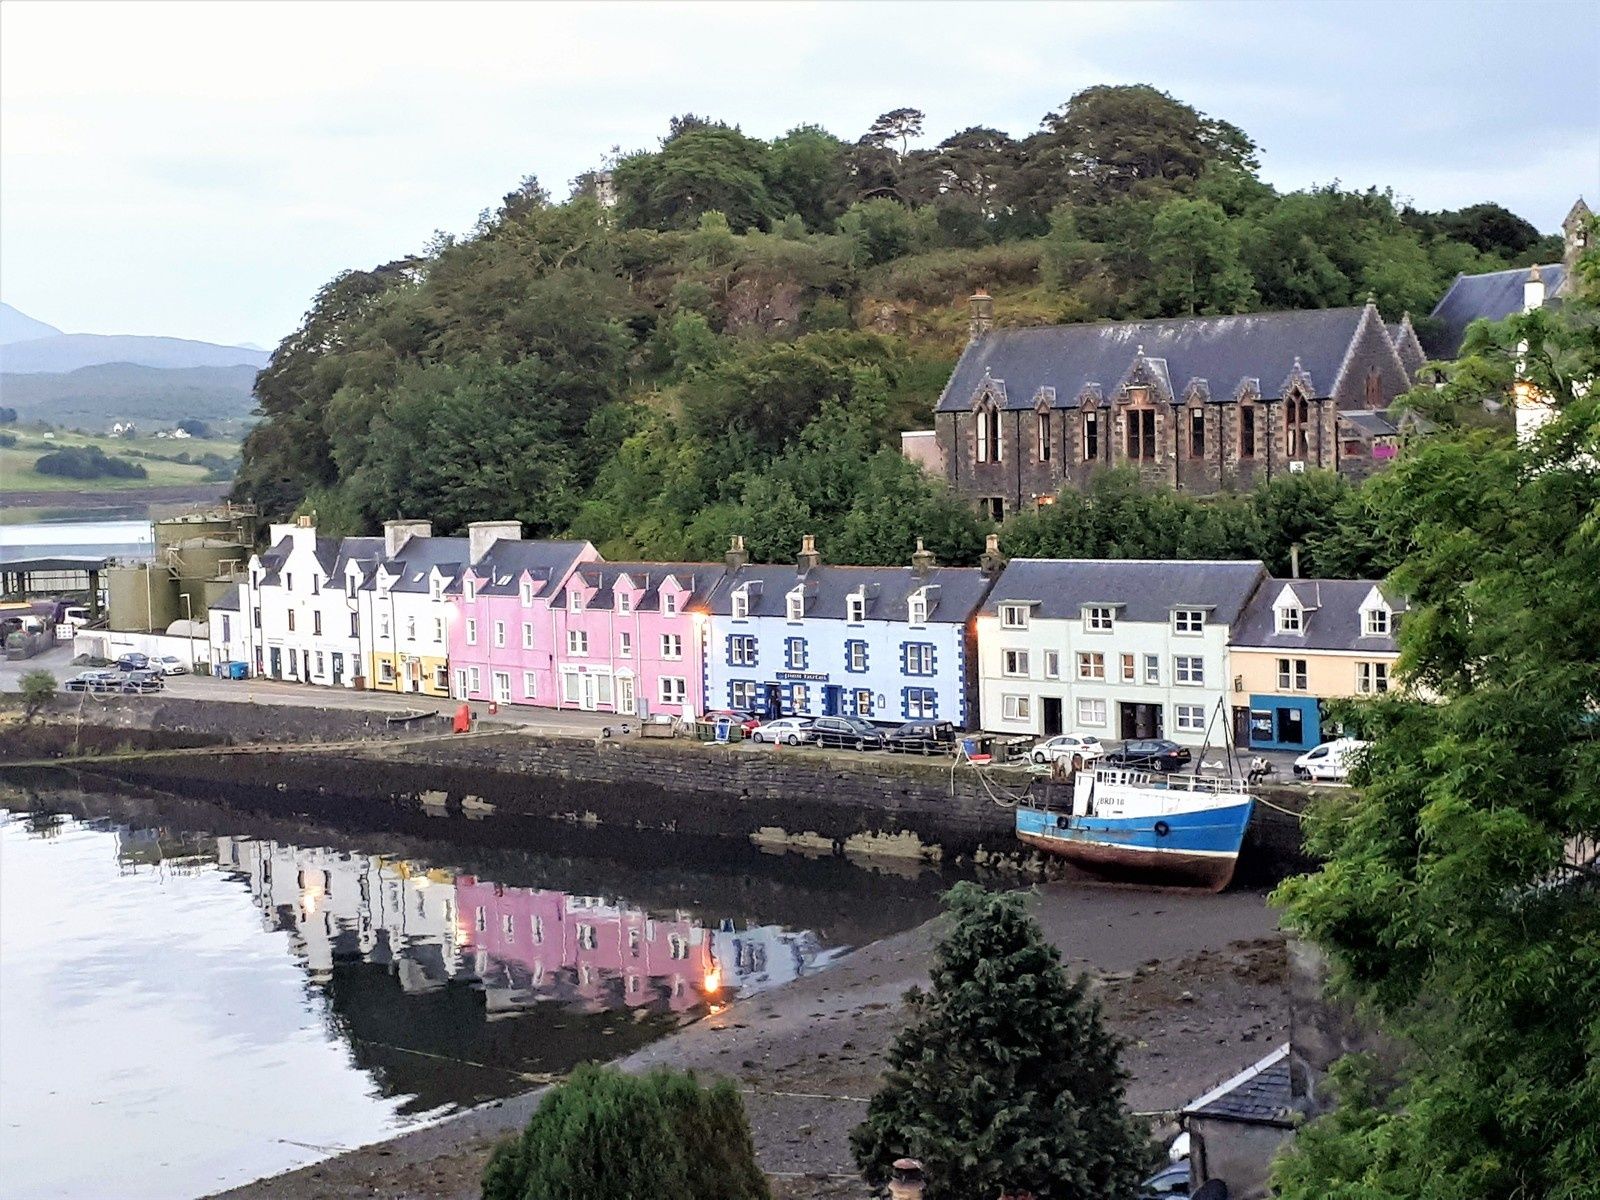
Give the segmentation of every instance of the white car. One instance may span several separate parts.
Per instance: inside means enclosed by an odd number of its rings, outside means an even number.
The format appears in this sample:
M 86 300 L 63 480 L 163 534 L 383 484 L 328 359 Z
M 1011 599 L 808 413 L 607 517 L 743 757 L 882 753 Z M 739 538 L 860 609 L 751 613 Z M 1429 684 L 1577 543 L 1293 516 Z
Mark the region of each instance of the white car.
M 152 657 L 149 665 L 151 669 L 158 670 L 163 676 L 172 676 L 185 674 L 189 672 L 189 666 L 175 656 L 167 655 L 166 656 Z
M 775 744 L 797 745 L 813 740 L 812 722 L 809 718 L 785 717 L 770 721 L 756 727 L 748 736 L 751 741 L 759 743 L 768 742 Z
M 1044 765 L 1056 760 L 1071 762 L 1075 757 L 1086 764 L 1103 756 L 1107 752 L 1099 739 L 1092 735 L 1060 734 L 1047 739 L 1034 746 L 1030 752 L 1030 760 L 1037 765 Z
M 1316 781 L 1341 783 L 1347 780 L 1351 769 L 1358 758 L 1369 746 L 1368 742 L 1353 738 L 1341 738 L 1319 745 L 1299 756 L 1294 763 L 1295 777 Z

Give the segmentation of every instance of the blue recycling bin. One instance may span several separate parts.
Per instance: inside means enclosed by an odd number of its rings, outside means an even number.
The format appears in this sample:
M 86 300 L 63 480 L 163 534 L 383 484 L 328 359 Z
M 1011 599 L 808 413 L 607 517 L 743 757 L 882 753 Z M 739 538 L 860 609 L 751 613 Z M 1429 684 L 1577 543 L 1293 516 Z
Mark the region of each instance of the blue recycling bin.
M 229 678 L 235 680 L 242 680 L 248 678 L 248 664 L 240 661 L 232 661 L 228 665 Z

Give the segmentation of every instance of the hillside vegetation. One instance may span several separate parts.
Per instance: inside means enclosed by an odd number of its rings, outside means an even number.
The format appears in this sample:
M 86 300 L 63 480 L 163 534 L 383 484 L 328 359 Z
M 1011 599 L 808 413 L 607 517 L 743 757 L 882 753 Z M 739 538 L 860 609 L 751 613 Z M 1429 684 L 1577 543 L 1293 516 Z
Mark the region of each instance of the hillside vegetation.
M 519 518 L 533 535 L 569 532 L 594 540 L 607 554 L 699 559 L 720 554 L 730 533 L 745 533 L 757 558 L 788 559 L 808 531 L 832 561 L 901 561 L 920 534 L 945 561 L 971 562 L 985 532 L 977 517 L 897 455 L 898 432 L 924 425 L 965 335 L 965 297 L 980 284 L 995 294 L 998 320 L 1013 324 L 1345 305 L 1374 294 L 1387 316 L 1426 314 L 1455 272 L 1495 269 L 1557 252 L 1530 224 L 1492 203 L 1445 214 L 1412 211 L 1385 192 L 1324 187 L 1282 195 L 1261 181 L 1248 134 L 1149 87 L 1093 87 L 1073 97 L 1024 139 L 983 127 L 960 131 L 929 147 L 916 109 L 893 110 L 853 141 L 805 124 L 770 142 L 694 114 L 674 118 L 658 149 L 633 153 L 575 181 L 570 199 L 556 204 L 531 175 L 462 237 L 439 235 L 424 253 L 332 279 L 256 383 L 263 420 L 248 436 L 235 494 L 278 514 L 313 507 L 330 532 L 364 530 L 399 514 L 433 519 L 440 533 L 486 517 Z M 1031 547 L 1128 554 L 1134 542 L 1282 557 L 1290 527 L 1329 518 L 1307 506 L 1336 502 L 1359 514 L 1361 498 L 1335 482 L 1294 482 L 1211 508 L 1135 494 L 1113 478 L 1102 497 L 1104 538 L 1092 545 L 1060 515 L 1022 518 L 1015 533 Z M 1371 566 L 1378 550 L 1343 547 L 1344 560 Z
M 0 495 L 17 492 L 122 490 L 220 482 L 230 478 L 237 466 L 238 444 L 225 439 L 109 438 L 57 431 L 49 440 L 33 429 L 9 427 L 0 436 Z
M 63 374 L 0 374 L 0 400 L 24 422 L 41 421 L 64 427 L 98 430 L 129 421 L 154 428 L 174 425 L 180 419 L 195 418 L 214 426 L 231 426 L 241 438 L 255 406 L 252 389 L 257 369 L 251 365 L 165 369 L 115 363 L 86 367 Z

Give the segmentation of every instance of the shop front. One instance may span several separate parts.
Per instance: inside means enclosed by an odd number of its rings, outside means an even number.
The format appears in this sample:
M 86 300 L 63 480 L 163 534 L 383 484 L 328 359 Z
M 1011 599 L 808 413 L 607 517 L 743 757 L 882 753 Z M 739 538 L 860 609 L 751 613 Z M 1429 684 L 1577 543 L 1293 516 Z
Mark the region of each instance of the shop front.
M 1287 696 L 1264 694 L 1251 694 L 1248 721 L 1248 743 L 1251 749 L 1298 751 L 1317 746 L 1322 739 L 1322 724 L 1320 703 L 1317 698 L 1303 695 Z

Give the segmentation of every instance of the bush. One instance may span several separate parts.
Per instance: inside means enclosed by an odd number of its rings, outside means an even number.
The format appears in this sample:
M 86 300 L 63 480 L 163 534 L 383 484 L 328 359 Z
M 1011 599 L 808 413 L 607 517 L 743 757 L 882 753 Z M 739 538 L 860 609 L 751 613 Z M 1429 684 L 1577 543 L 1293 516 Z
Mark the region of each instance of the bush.
M 482 1186 L 482 1200 L 621 1200 L 628 1197 L 695 1200 L 766 1200 L 770 1192 L 755 1162 L 753 1145 L 740 1098 L 728 1081 L 702 1089 L 691 1075 L 661 1070 L 642 1077 L 626 1075 L 614 1069 L 584 1066 L 544 1098 L 522 1135 L 499 1145 L 486 1168 Z
M 1118 1041 L 1102 1027 L 1098 1002 L 1089 995 L 1084 977 L 1070 979 L 1018 894 L 1001 895 L 964 882 L 946 894 L 954 925 L 937 948 L 931 991 L 906 994 L 911 1020 L 889 1050 L 886 1080 L 851 1139 L 856 1159 L 870 1183 L 882 1184 L 897 1157 L 918 1157 L 926 1169 L 928 1200 L 962 1200 L 1025 1192 L 1046 1196 L 1131 1200 L 1152 1156 L 1147 1139 L 1125 1107 Z
M 42 669 L 34 669 L 24 673 L 19 681 L 24 704 L 25 719 L 30 720 L 56 695 L 58 685 L 55 677 L 50 671 Z
M 894 300 L 937 306 L 964 301 L 979 285 L 993 291 L 1021 291 L 1035 286 L 1039 279 L 1041 244 L 1036 241 L 1006 243 L 967 250 L 946 249 L 901 258 L 870 271 L 863 283 L 868 294 Z
M 91 445 L 82 447 L 65 447 L 42 456 L 34 463 L 34 470 L 39 474 L 78 479 L 115 478 L 146 478 L 148 473 L 145 467 L 122 458 L 107 456 L 98 446 Z

